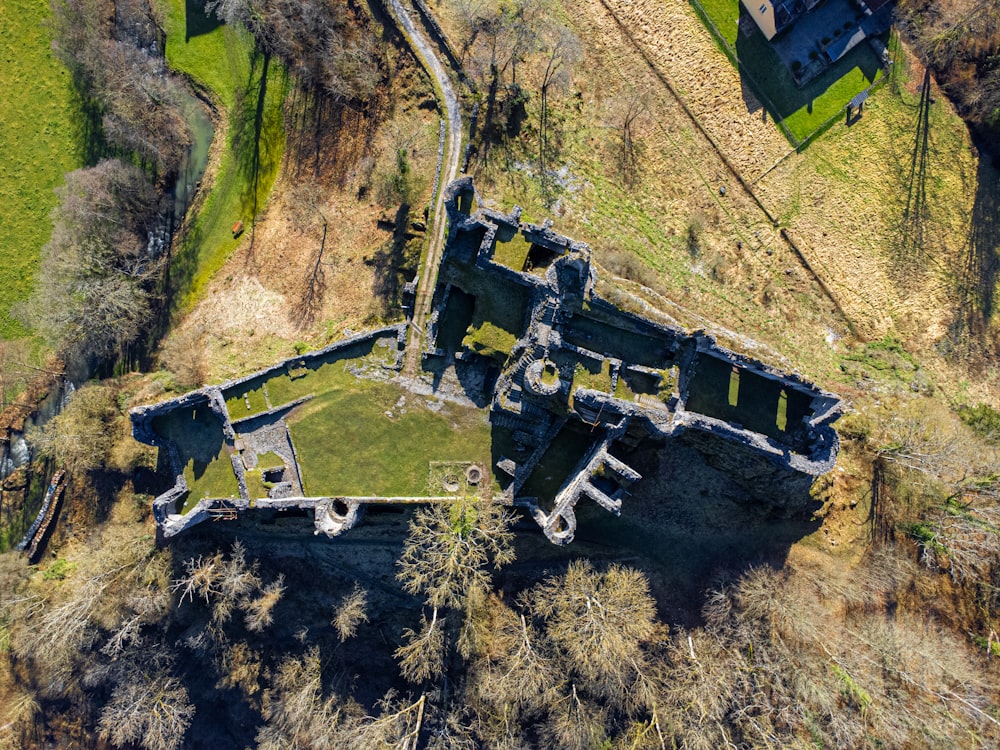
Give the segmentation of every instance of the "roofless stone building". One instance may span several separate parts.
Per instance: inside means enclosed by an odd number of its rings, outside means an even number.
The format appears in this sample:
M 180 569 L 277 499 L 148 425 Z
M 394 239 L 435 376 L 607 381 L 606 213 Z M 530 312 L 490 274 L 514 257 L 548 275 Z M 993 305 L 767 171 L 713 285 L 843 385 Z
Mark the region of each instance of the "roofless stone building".
M 425 372 L 434 374 L 431 381 L 405 382 L 400 375 L 406 323 L 362 334 L 229 383 L 203 388 L 162 403 L 132 410 L 134 438 L 164 451 L 176 483 L 153 502 L 156 520 L 167 537 L 208 518 L 234 518 L 247 509 L 304 509 L 313 515 L 316 532 L 334 536 L 356 525 L 365 504 L 453 502 L 470 494 L 528 510 L 552 543 L 565 544 L 574 539 L 576 503 L 589 499 L 616 516 L 623 511 L 627 488 L 642 476 L 628 464 L 628 450 L 647 440 L 664 441 L 686 430 L 704 431 L 749 447 L 787 470 L 817 476 L 833 468 L 840 443 L 832 425 L 842 411 L 839 399 L 802 379 L 721 347 L 707 333 L 680 330 L 618 308 L 597 294 L 589 247 L 554 232 L 549 224 L 521 223 L 519 208 L 508 214 L 474 207 L 477 203 L 471 178 L 463 178 L 445 188 L 450 229 L 422 354 Z M 317 373 L 336 360 L 359 377 L 389 380 L 403 392 L 436 393 L 440 374 L 453 367 L 471 399 L 489 413 L 490 459 L 428 461 L 427 483 L 406 495 L 339 494 L 335 476 L 330 487 L 312 487 L 299 455 L 305 452 L 296 435 L 296 414 L 308 409 L 323 381 Z M 200 418 L 201 439 L 216 440 L 220 462 L 231 464 L 234 489 L 225 497 L 191 498 L 188 432 Z M 350 427 L 334 409 L 328 413 L 330 442 Z M 555 483 L 536 480 L 544 466 L 546 476 L 560 473 Z M 383 352 L 373 370 L 371 356 L 378 347 Z M 373 418 L 393 419 L 392 409 Z

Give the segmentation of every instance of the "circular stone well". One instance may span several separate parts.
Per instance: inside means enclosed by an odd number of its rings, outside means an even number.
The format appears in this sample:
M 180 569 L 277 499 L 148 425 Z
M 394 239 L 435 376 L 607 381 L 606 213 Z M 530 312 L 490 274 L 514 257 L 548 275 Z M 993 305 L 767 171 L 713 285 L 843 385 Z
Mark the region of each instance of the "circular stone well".
M 467 483 L 471 486 L 475 486 L 479 484 L 483 477 L 483 472 L 481 467 L 475 464 L 468 466 L 465 472 L 465 478 Z

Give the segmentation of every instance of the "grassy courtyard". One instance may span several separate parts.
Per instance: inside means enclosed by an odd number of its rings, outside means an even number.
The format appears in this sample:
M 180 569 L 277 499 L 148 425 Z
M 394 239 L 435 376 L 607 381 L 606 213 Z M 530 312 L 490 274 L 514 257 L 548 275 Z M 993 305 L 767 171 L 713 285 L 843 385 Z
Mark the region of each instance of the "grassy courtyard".
M 156 419 L 153 426 L 156 431 L 177 445 L 184 465 L 184 475 L 190 490 L 181 512 L 186 512 L 203 498 L 222 498 L 239 496 L 239 490 L 230 458 L 223 439 L 222 425 L 218 418 L 204 405 L 196 408 L 179 410 Z
M 356 376 L 359 371 L 375 376 L 393 360 L 395 340 L 392 336 L 373 343 L 369 340 L 316 360 L 303 359 L 303 364 L 224 392 L 232 420 L 265 411 L 264 392 L 273 408 L 306 397 L 311 397 L 287 417 L 307 495 L 390 496 L 419 496 L 441 494 L 441 488 L 428 486 L 430 461 L 489 462 L 491 434 L 485 411 L 427 399 L 386 381 Z
M 304 405 L 289 421 L 307 494 L 361 496 L 415 496 L 443 494 L 442 488 L 427 486 L 431 461 L 488 462 L 490 454 L 490 428 L 485 411 L 445 403 L 432 409 L 426 400 L 393 384 L 359 380 L 350 386 L 334 389 Z

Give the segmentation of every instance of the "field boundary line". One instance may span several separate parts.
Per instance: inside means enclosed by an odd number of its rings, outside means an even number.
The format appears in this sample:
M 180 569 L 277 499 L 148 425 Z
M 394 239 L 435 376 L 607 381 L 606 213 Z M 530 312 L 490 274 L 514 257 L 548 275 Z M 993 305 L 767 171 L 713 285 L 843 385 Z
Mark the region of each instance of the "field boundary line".
M 774 227 L 779 226 L 777 220 L 754 192 L 739 170 L 731 161 L 678 92 L 666 76 L 651 59 L 644 48 L 617 16 L 606 0 L 599 1 L 622 32 L 636 50 L 653 74 L 667 89 L 699 132 L 709 143 L 730 172 L 748 195 L 752 198 Z
M 689 0 L 690 4 L 717 44 L 727 57 L 740 75 L 748 80 L 755 96 L 760 99 L 762 104 L 771 112 L 772 118 L 786 138 L 795 149 L 799 148 L 812 137 L 813 133 L 801 142 L 784 123 L 784 117 L 776 116 L 777 108 L 766 94 L 762 88 L 748 71 L 740 69 L 738 54 L 730 45 L 727 39 L 723 36 L 710 16 L 698 0 Z

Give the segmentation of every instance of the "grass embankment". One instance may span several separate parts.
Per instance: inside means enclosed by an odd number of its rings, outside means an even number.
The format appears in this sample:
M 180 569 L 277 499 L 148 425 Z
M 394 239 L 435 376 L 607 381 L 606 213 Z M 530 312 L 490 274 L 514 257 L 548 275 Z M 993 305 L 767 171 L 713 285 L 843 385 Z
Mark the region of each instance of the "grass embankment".
M 697 0 L 694 6 L 722 49 L 738 68 L 741 75 L 764 103 L 773 119 L 783 122 L 797 145 L 805 141 L 832 118 L 837 116 L 849 101 L 881 76 L 881 66 L 867 43 L 860 44 L 804 87 L 797 87 L 790 73 L 771 45 L 758 30 L 748 38 L 739 34 L 740 0 Z
M 216 148 L 209 169 L 214 171 L 211 189 L 179 245 L 172 266 L 172 290 L 181 309 L 189 308 L 240 242 L 250 241 L 252 221 L 262 210 L 278 172 L 285 141 L 282 111 L 287 82 L 282 66 L 257 52 L 252 37 L 243 29 L 222 25 L 186 0 L 159 0 L 166 35 L 166 58 L 173 69 L 188 76 L 208 93 L 227 124 L 225 148 Z M 236 221 L 243 221 L 247 230 L 241 238 L 234 238 L 231 230 Z
M 71 75 L 52 54 L 50 34 L 45 26 L 49 13 L 47 3 L 24 0 L 4 0 L 0 8 L 0 124 L 0 246 L 0 338 L 7 339 L 28 335 L 26 327 L 11 315 L 12 307 L 29 296 L 33 290 L 39 262 L 39 250 L 48 241 L 52 228 L 48 214 L 57 202 L 53 189 L 62 183 L 64 173 L 83 165 L 84 135 L 80 128 L 79 106 L 72 87 Z

